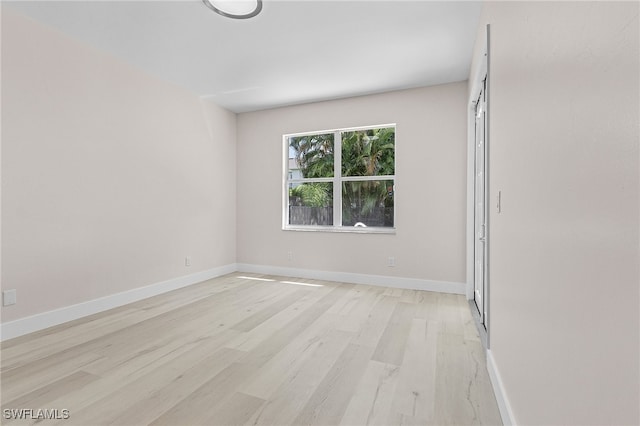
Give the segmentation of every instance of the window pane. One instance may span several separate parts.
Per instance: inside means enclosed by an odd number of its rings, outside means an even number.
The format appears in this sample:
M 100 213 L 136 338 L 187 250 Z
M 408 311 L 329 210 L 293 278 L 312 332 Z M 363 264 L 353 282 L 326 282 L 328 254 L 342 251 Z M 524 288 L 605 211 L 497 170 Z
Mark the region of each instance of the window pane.
M 343 182 L 342 187 L 342 226 L 390 227 L 394 226 L 394 180 L 377 180 L 375 181 L 351 181 Z
M 334 133 L 329 134 L 308 135 L 289 137 L 289 171 L 292 179 L 307 178 L 334 177 Z
M 395 175 L 395 128 L 380 128 L 374 129 L 351 131 L 342 133 L 342 176 L 370 176 Z
M 304 183 L 302 184 L 290 184 L 289 195 L 289 225 L 324 225 L 329 226 L 333 225 L 333 183 Z

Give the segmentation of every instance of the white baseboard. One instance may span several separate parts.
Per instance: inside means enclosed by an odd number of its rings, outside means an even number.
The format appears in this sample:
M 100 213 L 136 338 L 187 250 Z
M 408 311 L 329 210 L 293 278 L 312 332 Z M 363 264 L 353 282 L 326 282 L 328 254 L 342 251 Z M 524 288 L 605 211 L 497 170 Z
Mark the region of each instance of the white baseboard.
M 331 271 L 312 270 L 273 266 L 238 263 L 237 266 L 239 272 L 286 276 L 340 282 L 409 289 L 430 291 L 444 293 L 460 294 L 464 295 L 466 291 L 466 283 L 427 280 L 421 279 L 386 276 L 361 274 Z
M 500 374 L 492 354 L 491 350 L 487 350 L 486 356 L 487 360 L 487 367 L 494 392 L 498 405 L 502 420 L 504 426 L 515 426 L 516 422 L 507 396 L 504 387 Z
M 172 279 L 92 300 L 69 306 L 0 324 L 0 342 L 67 322 L 144 299 L 194 284 L 237 271 L 237 264 L 227 265 Z
M 323 280 L 349 283 L 431 291 L 444 293 L 465 294 L 466 283 L 462 283 L 362 274 L 290 268 L 273 266 L 246 264 L 231 264 L 176 278 L 69 306 L 0 324 L 0 341 L 7 340 L 111 309 L 174 290 L 237 271 Z

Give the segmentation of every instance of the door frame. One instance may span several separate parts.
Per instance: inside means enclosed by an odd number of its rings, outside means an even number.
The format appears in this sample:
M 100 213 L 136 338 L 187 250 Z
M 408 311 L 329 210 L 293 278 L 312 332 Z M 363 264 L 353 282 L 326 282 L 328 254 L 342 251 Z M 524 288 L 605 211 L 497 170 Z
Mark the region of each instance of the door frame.
M 469 81 L 468 118 L 467 194 L 467 278 L 466 295 L 480 334 L 481 339 L 486 349 L 490 348 L 490 220 L 491 206 L 489 154 L 490 150 L 490 59 L 489 43 L 490 26 L 487 24 L 485 34 L 483 48 L 480 54 L 476 71 Z M 486 313 L 483 324 L 480 323 L 480 316 L 477 312 L 474 299 L 475 259 L 475 135 L 475 111 L 476 103 L 482 89 L 486 77 L 485 95 L 486 103 L 485 146 L 485 202 L 487 206 L 485 237 L 485 256 L 486 262 L 484 292 L 483 297 L 486 308 Z

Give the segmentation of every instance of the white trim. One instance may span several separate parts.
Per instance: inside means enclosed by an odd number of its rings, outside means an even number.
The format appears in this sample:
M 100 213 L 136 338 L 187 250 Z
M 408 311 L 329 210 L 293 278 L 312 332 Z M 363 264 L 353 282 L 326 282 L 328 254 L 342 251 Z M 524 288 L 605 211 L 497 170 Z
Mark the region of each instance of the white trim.
M 17 337 L 97 313 L 171 291 L 237 271 L 237 264 L 227 265 L 172 279 L 118 293 L 69 306 L 0 324 L 0 341 Z
M 338 128 L 329 129 L 321 130 L 309 131 L 288 133 L 284 134 L 284 137 L 297 136 L 301 136 L 323 134 L 327 134 L 337 132 L 355 131 L 362 130 L 368 130 L 380 128 L 395 127 L 397 123 L 387 123 L 385 124 L 381 124 L 361 126 Z
M 292 231 L 315 232 L 351 233 L 376 234 L 396 234 L 396 227 L 391 227 L 386 228 L 382 227 L 366 227 L 344 226 L 328 226 L 300 225 L 290 225 L 283 229 L 283 231 Z
M 485 147 L 485 199 L 486 203 L 485 210 L 485 237 L 486 241 L 484 291 L 483 298 L 484 309 L 485 309 L 483 316 L 485 328 L 487 330 L 486 347 L 490 350 L 491 344 L 491 300 L 490 296 L 491 292 L 491 211 L 488 206 L 491 205 L 492 195 L 490 181 L 491 183 L 491 169 L 490 165 L 491 151 L 491 128 L 490 124 L 491 120 L 491 99 L 490 90 L 491 86 L 490 82 L 491 78 L 491 51 L 490 24 L 486 24 L 486 38 L 485 45 L 486 49 L 486 53 L 484 65 L 486 68 L 486 75 L 484 83 L 485 105 L 485 139 L 484 143 Z
M 363 126 L 316 131 L 284 134 L 282 138 L 283 144 L 283 198 L 282 230 L 303 230 L 324 231 L 328 228 L 332 228 L 334 233 L 336 228 L 345 228 L 338 232 L 354 232 L 352 227 L 342 225 L 342 184 L 346 182 L 369 181 L 393 181 L 394 205 L 394 225 L 392 232 L 362 232 L 366 233 L 395 233 L 395 221 L 397 209 L 397 204 L 395 203 L 396 185 L 396 175 L 355 176 L 342 176 L 342 134 L 351 131 L 364 131 L 374 129 L 394 128 L 394 134 L 397 134 L 397 123 Z M 334 172 L 332 177 L 316 178 L 289 178 L 289 162 L 290 138 L 312 135 L 333 134 L 334 140 Z M 289 208 L 289 186 L 293 184 L 316 183 L 333 183 L 333 226 L 322 226 L 290 225 Z M 397 148 L 394 141 L 394 153 Z
M 398 288 L 430 291 L 443 293 L 460 294 L 465 294 L 466 283 L 426 280 L 422 279 L 386 276 L 329 271 L 302 269 L 275 266 L 248 264 L 239 263 L 237 266 L 239 272 L 284 276 L 302 278 L 316 279 L 328 281 L 340 282 Z
M 474 176 L 475 172 L 474 165 L 475 148 L 474 125 L 474 111 L 473 104 L 470 100 L 468 115 L 468 145 L 467 168 L 467 231 L 466 258 L 467 262 L 466 269 L 466 296 L 467 300 L 473 300 L 474 296 L 474 229 L 475 225 L 474 210 Z
M 465 294 L 465 283 L 425 280 L 421 279 L 314 270 L 301 269 L 263 265 L 243 264 L 229 264 L 223 266 L 133 289 L 100 298 L 87 301 L 0 324 L 0 341 L 11 339 L 121 306 L 231 273 L 236 272 L 247 272 L 341 282 L 407 289 L 431 291 L 444 293 Z
M 335 179 L 333 177 L 317 178 L 301 178 L 289 179 L 287 176 L 286 180 L 287 180 L 286 184 L 296 184 L 296 183 L 300 184 L 305 183 L 333 183 Z M 288 177 L 288 172 L 287 175 Z
M 334 171 L 332 195 L 333 203 L 333 227 L 341 227 L 343 223 L 342 208 L 342 150 L 342 131 L 336 130 L 334 133 Z M 395 162 L 395 149 L 394 151 L 394 164 Z
M 282 139 L 283 157 L 283 180 L 282 184 L 283 188 L 282 207 L 282 229 L 286 228 L 290 222 L 289 215 L 289 210 L 288 206 L 289 202 L 289 147 L 288 136 L 283 135 Z
M 474 231 L 475 223 L 474 219 L 475 203 L 475 199 L 474 195 L 475 187 L 474 177 L 475 173 L 475 104 L 480 92 L 482 88 L 482 82 L 488 74 L 488 38 L 485 38 L 485 42 L 484 47 L 480 53 L 479 65 L 474 76 L 471 76 L 469 83 L 471 86 L 469 93 L 468 104 L 468 146 L 467 169 L 467 285 L 466 296 L 468 300 L 474 300 L 474 248 L 475 238 Z
M 485 104 L 485 194 L 485 271 L 482 312 L 480 316 L 482 322 L 481 326 L 486 330 L 486 338 L 483 342 L 488 350 L 491 345 L 491 326 L 490 321 L 491 317 L 490 298 L 490 229 L 491 213 L 489 209 L 491 194 L 489 182 L 490 176 L 489 152 L 490 148 L 490 26 L 488 23 L 485 29 L 484 48 L 480 53 L 479 63 L 475 75 L 471 76 L 469 81 L 470 87 L 468 103 L 468 158 L 467 181 L 467 283 L 466 295 L 469 300 L 474 300 L 475 260 L 475 160 L 475 102 L 484 86 Z
M 517 424 L 510 404 L 498 369 L 491 350 L 486 350 L 487 368 L 498 406 L 502 420 L 504 426 L 514 426 Z

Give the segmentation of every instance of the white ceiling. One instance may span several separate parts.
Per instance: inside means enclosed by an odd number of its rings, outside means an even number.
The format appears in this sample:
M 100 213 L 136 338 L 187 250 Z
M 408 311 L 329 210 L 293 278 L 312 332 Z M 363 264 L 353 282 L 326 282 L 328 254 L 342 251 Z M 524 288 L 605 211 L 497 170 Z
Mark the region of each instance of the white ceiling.
M 280 106 L 459 81 L 467 79 L 481 7 L 480 1 L 390 1 L 264 0 L 262 14 L 248 20 L 233 20 L 217 15 L 198 0 L 158 1 L 86 1 L 10 2 L 11 8 L 120 58 L 149 73 L 186 88 L 235 112 L 243 112 Z

